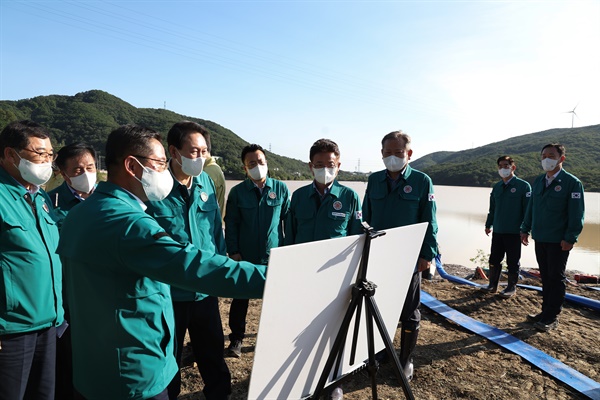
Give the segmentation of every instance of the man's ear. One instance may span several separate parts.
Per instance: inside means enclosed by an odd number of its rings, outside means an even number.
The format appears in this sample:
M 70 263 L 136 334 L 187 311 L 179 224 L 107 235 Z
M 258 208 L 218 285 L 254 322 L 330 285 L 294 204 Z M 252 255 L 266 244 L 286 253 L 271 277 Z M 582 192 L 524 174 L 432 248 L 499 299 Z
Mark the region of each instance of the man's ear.
M 19 158 L 17 154 L 17 152 L 14 148 L 6 147 L 5 146 L 3 154 L 3 158 L 9 162 L 9 163 L 17 165 L 19 164 Z
M 409 149 L 407 153 L 408 159 L 409 160 L 410 160 L 413 152 L 411 148 L 410 151 Z
M 175 146 L 173 145 L 169 145 L 167 149 L 168 152 L 171 158 L 175 159 L 176 158 L 177 150 Z
M 134 176 L 136 175 L 136 165 L 140 165 L 139 164 L 136 159 L 132 156 L 127 156 L 123 161 L 124 166 L 125 170 L 129 175 Z

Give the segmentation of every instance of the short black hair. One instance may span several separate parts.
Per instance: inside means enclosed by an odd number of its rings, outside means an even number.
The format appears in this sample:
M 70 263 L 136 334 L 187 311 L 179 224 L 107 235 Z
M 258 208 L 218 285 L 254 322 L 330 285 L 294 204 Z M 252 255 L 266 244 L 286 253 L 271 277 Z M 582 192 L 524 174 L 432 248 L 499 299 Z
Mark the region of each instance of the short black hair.
M 563 156 L 566 154 L 566 150 L 564 145 L 557 143 L 551 143 L 546 145 L 542 148 L 542 149 L 540 153 L 542 153 L 546 148 L 553 147 L 555 148 L 559 155 L 559 156 Z
M 58 151 L 57 157 L 55 160 L 55 164 L 58 169 L 63 170 L 66 166 L 67 161 L 72 158 L 81 156 L 86 153 L 89 153 L 95 161 L 97 160 L 96 153 L 95 149 L 89 145 L 82 142 L 77 142 L 70 144 L 63 147 Z
M 503 161 L 508 161 L 510 165 L 514 165 L 514 160 L 509 156 L 505 155 L 500 157 L 497 159 L 497 165 L 498 165 Z
M 386 140 L 399 140 L 403 142 L 405 146 L 406 147 L 410 148 L 411 141 L 411 137 L 406 133 L 405 133 L 401 130 L 397 130 L 399 131 L 394 131 L 389 133 L 384 136 L 381 142 L 382 146 L 382 149 L 385 145 Z
M 149 144 L 152 139 L 161 141 L 161 137 L 159 133 L 153 129 L 137 125 L 130 124 L 123 125 L 111 132 L 107 139 L 105 152 L 107 168 L 109 175 L 112 169 L 117 166 L 127 157 L 131 155 L 150 156 L 152 151 Z
M 9 147 L 20 151 L 26 148 L 29 142 L 29 137 L 36 137 L 42 139 L 46 139 L 51 137 L 49 131 L 39 124 L 30 120 L 23 120 L 21 121 L 14 121 L 8 124 L 0 133 L 0 157 L 3 157 L 5 148 Z
M 190 121 L 181 121 L 173 125 L 169 131 L 167 137 L 167 144 L 175 146 L 177 149 L 181 149 L 182 143 L 185 137 L 191 134 L 196 133 L 200 133 L 204 138 L 206 142 L 209 153 L 211 150 L 211 145 L 210 134 L 208 130 L 204 127 L 196 122 Z
M 243 165 L 245 162 L 245 157 L 248 153 L 258 151 L 260 151 L 266 156 L 265 150 L 259 145 L 257 144 L 251 144 L 244 147 L 241 154 L 241 158 Z
M 333 141 L 329 139 L 319 139 L 311 146 L 309 154 L 310 161 L 312 161 L 315 154 L 322 153 L 329 153 L 333 152 L 336 157 L 340 158 L 340 151 L 338 145 Z

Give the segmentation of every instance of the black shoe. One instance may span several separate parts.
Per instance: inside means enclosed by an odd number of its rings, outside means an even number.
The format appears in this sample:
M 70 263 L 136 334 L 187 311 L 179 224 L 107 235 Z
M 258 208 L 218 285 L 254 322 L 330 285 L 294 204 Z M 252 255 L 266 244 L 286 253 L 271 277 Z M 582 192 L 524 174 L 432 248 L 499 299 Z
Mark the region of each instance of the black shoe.
M 556 329 L 558 326 L 558 320 L 557 318 L 553 320 L 542 320 L 534 324 L 534 328 L 542 332 L 547 332 L 551 330 Z
M 498 295 L 504 298 L 509 298 L 516 294 L 516 286 L 514 285 L 509 285 Z
M 231 342 L 229 346 L 225 352 L 225 356 L 229 357 L 240 358 L 242 354 L 242 341 L 240 340 L 235 340 Z
M 530 322 L 534 323 L 538 322 L 542 320 L 543 314 L 541 313 L 537 314 L 528 314 L 527 316 L 527 320 Z
M 497 292 L 497 288 L 496 286 L 492 286 L 488 285 L 489 286 L 483 286 L 479 288 L 479 290 L 485 293 L 495 293 Z

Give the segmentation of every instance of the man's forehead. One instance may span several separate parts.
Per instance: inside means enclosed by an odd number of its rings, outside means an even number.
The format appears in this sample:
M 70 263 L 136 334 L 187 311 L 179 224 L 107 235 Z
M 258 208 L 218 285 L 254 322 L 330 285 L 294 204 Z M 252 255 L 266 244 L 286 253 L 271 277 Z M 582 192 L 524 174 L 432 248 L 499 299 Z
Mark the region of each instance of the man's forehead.
M 44 149 L 52 148 L 52 146 L 49 138 L 41 138 L 33 136 L 29 136 L 28 139 L 28 146 L 31 146 L 35 148 Z
M 157 140 L 153 139 L 150 146 L 151 152 L 151 158 L 157 158 L 159 159 L 166 158 L 165 153 L 164 147 L 163 147 L 162 143 Z
M 188 144 L 194 147 L 207 147 L 206 139 L 204 137 L 201 133 L 197 132 L 186 135 L 182 142 L 184 144 Z
M 313 159 L 319 158 L 320 160 L 327 159 L 334 160 L 338 158 L 338 156 L 336 156 L 334 152 L 320 152 L 315 154 L 314 153 Z
M 71 157 L 66 160 L 66 164 L 69 165 L 77 165 L 82 164 L 84 165 L 95 164 L 95 160 L 89 152 L 84 152 L 86 153 L 79 154 Z
M 404 140 L 402 139 L 389 139 L 384 142 L 384 146 L 382 147 L 389 149 L 399 149 L 401 150 L 408 149 L 410 146 L 406 144 Z

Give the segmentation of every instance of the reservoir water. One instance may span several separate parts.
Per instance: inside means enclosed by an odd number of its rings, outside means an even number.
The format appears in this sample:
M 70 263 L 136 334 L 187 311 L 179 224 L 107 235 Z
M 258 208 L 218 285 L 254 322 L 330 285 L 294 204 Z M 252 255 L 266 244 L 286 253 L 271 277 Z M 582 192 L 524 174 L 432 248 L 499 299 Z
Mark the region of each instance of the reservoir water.
M 484 226 L 489 206 L 489 197 L 491 188 L 457 187 L 452 186 L 434 186 L 437 205 L 437 216 L 439 228 L 438 236 L 443 262 L 449 264 L 457 264 L 473 268 L 477 265 L 469 260 L 475 257 L 481 248 L 487 255 L 490 250 L 491 236 L 486 236 Z M 585 192 L 585 225 L 578 242 L 570 254 L 567 266 L 568 269 L 596 275 L 600 275 L 600 193 L 589 193 Z M 537 268 L 535 257 L 534 245 L 530 241 L 530 245 L 522 249 L 521 265 L 525 268 Z M 366 183 L 360 182 L 341 182 L 357 191 L 362 201 L 366 187 Z M 306 185 L 311 182 L 303 181 L 285 181 L 291 192 L 302 186 Z M 227 193 L 230 188 L 241 181 L 227 181 Z

